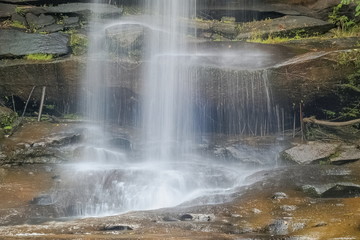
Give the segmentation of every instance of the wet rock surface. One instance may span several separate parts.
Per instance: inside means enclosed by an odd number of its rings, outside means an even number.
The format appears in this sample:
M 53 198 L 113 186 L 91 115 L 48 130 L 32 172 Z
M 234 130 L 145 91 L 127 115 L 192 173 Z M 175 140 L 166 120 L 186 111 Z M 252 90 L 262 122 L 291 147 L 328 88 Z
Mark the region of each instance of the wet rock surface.
M 122 56 L 130 56 L 137 57 L 134 55 L 138 54 L 137 58 L 140 58 L 140 53 L 143 47 L 144 39 L 147 29 L 143 26 L 139 24 L 123 24 L 111 27 L 110 27 L 105 30 L 106 38 L 108 42 L 110 50 L 116 52 Z
M 66 124 L 51 124 L 27 123 L 19 128 L 22 128 L 16 132 L 9 138 L 2 140 L 2 145 L 0 151 L 0 165 L 13 165 L 47 163 L 58 163 L 67 161 L 67 155 L 68 153 L 64 147 L 80 142 L 82 131 L 81 129 L 74 129 Z M 41 127 L 41 129 L 37 128 Z
M 8 166 L 27 163 L 55 163 L 67 161 L 62 147 L 78 141 L 79 135 L 69 132 L 63 135 L 56 134 L 48 138 L 42 138 L 37 135 L 39 130 L 45 135 L 43 127 L 32 126 L 27 136 L 15 135 L 18 140 L 1 146 L 0 158 L 5 166 L 0 167 L 0 239 L 164 239 L 299 239 L 357 239 L 359 235 L 359 183 L 360 166 L 358 162 L 357 145 L 345 147 L 343 153 L 326 155 L 335 163 L 356 161 L 349 164 L 338 166 L 318 165 L 285 167 L 271 171 L 260 172 L 248 179 L 257 179 L 256 183 L 239 189 L 222 204 L 203 205 L 200 198 L 197 206 L 191 208 L 187 205 L 161 210 L 134 212 L 113 216 L 82 219 L 56 219 L 59 215 L 49 194 L 49 190 L 63 180 L 63 174 L 58 169 L 59 165 L 27 165 L 20 167 Z M 359 39 L 353 39 L 310 40 L 288 43 L 282 52 L 291 52 L 288 47 L 296 47 L 297 57 L 286 55 L 283 59 L 291 57 L 291 59 L 270 70 L 279 78 L 274 80 L 275 89 L 289 94 L 288 102 L 311 101 L 313 95 L 324 93 L 339 79 L 347 75 L 333 68 L 339 53 L 332 50 L 353 48 Z M 80 81 L 79 71 L 83 66 L 83 60 L 66 59 L 47 63 L 12 62 L 12 60 L 0 64 L 1 93 L 17 94 L 25 99 L 32 86 L 50 83 L 53 88 L 49 88 L 49 99 L 65 100 L 70 105 L 74 105 L 74 97 L 77 93 L 75 87 Z M 333 6 L 333 1 L 294 1 L 289 4 L 295 4 L 296 9 L 283 7 L 258 9 L 247 9 L 261 12 L 272 11 L 288 15 L 281 20 L 271 20 L 267 27 L 271 25 L 278 34 L 296 34 L 298 30 L 293 25 L 296 19 L 305 19 L 301 14 L 312 15 L 324 9 Z M 269 165 L 268 159 L 275 156 L 273 152 L 259 151 L 258 146 L 244 149 L 240 144 L 235 143 L 224 146 L 204 147 L 221 160 L 230 157 L 232 161 L 242 161 L 254 165 Z M 38 17 L 47 14 L 58 15 L 63 14 L 71 16 L 63 22 L 69 28 L 78 27 L 77 22 L 91 14 L 88 5 L 78 3 L 42 8 L 30 8 L 25 11 Z M 236 23 L 224 21 L 215 24 L 201 23 L 204 37 L 215 39 L 219 34 L 232 39 L 238 37 L 249 38 L 248 34 L 241 35 Z M 227 92 L 218 89 L 233 88 L 233 85 L 219 81 L 207 87 L 208 99 L 237 99 L 230 96 L 223 97 Z M 130 98 L 135 98 L 138 88 L 138 81 L 121 81 L 112 78 L 112 84 L 131 91 Z M 117 148 L 132 149 L 131 143 L 127 138 L 117 137 L 110 140 L 111 144 Z M 125 41 L 125 46 L 137 45 L 141 40 L 143 30 L 139 29 Z M 63 30 L 64 24 L 52 24 L 48 23 L 38 31 L 53 32 Z M 246 60 L 245 62 L 225 62 L 233 68 L 242 70 L 253 64 Z M 134 69 L 138 65 L 134 63 L 122 64 L 107 64 L 114 69 Z M 318 22 L 320 24 L 311 26 L 311 31 L 326 31 L 331 25 Z M 120 8 L 100 12 L 105 17 L 122 14 Z M 9 12 L 1 11 L 9 19 L 11 11 L 13 19 L 25 23 L 22 18 L 15 16 L 13 5 Z M 263 68 L 269 68 L 268 61 L 261 63 L 257 56 L 248 55 Z M 123 79 L 135 79 L 128 76 L 140 74 L 135 71 L 127 71 Z M 234 47 L 233 43 L 225 42 L 221 50 Z M 261 47 L 273 60 L 278 52 L 267 51 Z M 315 12 L 311 13 L 298 3 L 312 8 Z M 23 1 L 17 0 L 3 0 L 3 2 L 19 3 Z M 207 64 L 217 66 L 209 57 Z M 232 72 L 229 76 L 237 76 L 240 72 Z M 216 32 L 212 37 L 207 30 Z M 244 54 L 240 52 L 236 55 L 237 59 Z M 304 158 L 307 164 L 312 158 Z M 252 48 L 260 48 L 260 43 Z M 210 86 L 220 86 L 216 90 Z M 0 38 L 4 36 L 0 29 Z M 304 55 L 304 51 L 313 51 Z M 5 49 L 2 43 L 0 49 Z M 240 95 L 234 91 L 234 96 Z
M 332 195 L 335 188 L 330 188 L 322 194 L 330 196 L 313 197 L 299 190 L 300 184 L 311 184 L 318 182 L 341 181 L 345 178 L 353 180 L 354 184 L 346 187 L 354 186 L 359 183 L 356 177 L 360 170 L 360 166 L 357 162 L 346 165 L 338 166 L 300 166 L 267 171 L 262 173 L 266 178 L 239 191 L 230 202 L 214 205 L 204 205 L 189 207 L 178 207 L 149 211 L 132 212 L 115 216 L 70 220 L 64 222 L 40 216 L 36 214 L 56 214 L 48 204 L 49 197 L 45 194 L 46 189 L 55 184 L 53 177 L 58 173 L 57 167 L 53 165 L 10 169 L 6 168 L 0 169 L 0 188 L 4 191 L 15 191 L 14 186 L 19 186 L 29 194 L 24 194 L 23 202 L 12 198 L 10 194 L 1 195 L 1 199 L 13 199 L 6 201 L 1 201 L 0 208 L 1 224 L 0 235 L 10 240 L 20 237 L 35 239 L 72 239 L 73 233 L 80 239 L 136 239 L 140 237 L 147 239 L 166 239 L 170 237 L 177 239 L 267 239 L 273 236 L 282 237 L 286 239 L 326 239 L 347 237 L 356 239 L 359 233 L 357 229 L 359 216 L 358 209 L 360 203 L 355 195 L 344 195 L 342 191 Z M 349 174 L 335 177 L 326 173 L 333 173 L 340 170 L 344 171 L 353 170 Z M 36 179 L 47 179 L 46 185 L 32 185 Z M 11 211 L 5 211 L 5 207 L 14 206 L 20 204 Z M 25 222 L 34 224 L 28 225 L 6 226 Z M 26 201 L 32 204 L 30 208 L 26 206 Z M 280 195 L 288 198 L 272 198 Z M 333 186 L 337 189 L 341 184 Z M 323 173 L 318 177 L 319 171 Z
M 60 239 L 72 239 L 75 233 L 78 239 L 137 239 L 141 237 L 147 239 L 167 239 L 171 237 L 176 239 L 268 239 L 273 236 L 288 239 L 308 239 L 354 238 L 358 237 L 359 211 L 360 183 L 358 177 L 360 173 L 360 161 L 339 165 L 308 165 L 286 166 L 271 170 L 261 171 L 246 179 L 254 183 L 240 188 L 229 196 L 223 199 L 223 203 L 213 204 L 202 204 L 207 196 L 202 197 L 177 207 L 147 211 L 141 211 L 105 217 L 97 217 L 78 219 L 57 219 L 61 214 L 58 207 L 61 203 L 54 202 L 50 193 L 52 189 L 65 179 L 67 170 L 56 164 L 28 165 L 11 167 L 7 165 L 0 167 L 0 236 L 6 239 Z M 11 137 L 13 142 L 2 142 L 2 146 L 13 146 L 17 148 L 19 141 L 26 141 L 29 145 L 46 146 L 52 148 L 74 143 L 74 126 L 58 126 L 46 123 L 37 124 L 33 123 L 20 129 L 19 133 Z M 40 132 L 33 129 L 43 129 Z M 52 135 L 56 129 L 57 134 Z

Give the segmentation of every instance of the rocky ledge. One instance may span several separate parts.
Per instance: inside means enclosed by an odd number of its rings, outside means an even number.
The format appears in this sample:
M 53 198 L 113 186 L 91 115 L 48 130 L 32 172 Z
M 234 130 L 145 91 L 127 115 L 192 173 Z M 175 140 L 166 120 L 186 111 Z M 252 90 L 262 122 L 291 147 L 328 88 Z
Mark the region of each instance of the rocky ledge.
M 59 56 L 62 56 L 70 53 L 70 49 L 68 44 L 69 40 L 69 36 L 67 34 L 59 33 L 44 34 L 30 33 L 25 33 L 20 31 L 14 30 L 0 30 L 0 58 L 13 57 L 22 57 L 26 55 L 34 54 L 38 53 L 45 54 L 51 54 Z
M 6 165 L 10 166 L 14 165 L 48 163 L 57 163 L 68 162 L 71 151 L 65 149 L 81 141 L 82 130 L 71 124 L 57 123 L 47 123 L 29 122 L 19 127 L 19 128 L 12 136 L 1 140 L 0 157 L 0 165 Z

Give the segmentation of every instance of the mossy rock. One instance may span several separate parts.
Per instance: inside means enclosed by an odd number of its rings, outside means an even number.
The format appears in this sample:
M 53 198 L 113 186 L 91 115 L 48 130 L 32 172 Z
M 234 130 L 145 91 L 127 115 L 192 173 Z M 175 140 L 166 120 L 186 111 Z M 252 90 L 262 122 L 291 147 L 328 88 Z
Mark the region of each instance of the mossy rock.
M 17 114 L 10 109 L 5 107 L 0 107 L 0 127 L 3 133 L 7 133 L 5 132 L 11 131 L 13 123 L 14 123 L 17 118 Z M 1 138 L 1 134 L 0 132 L 0 136 Z
M 88 39 L 86 35 L 76 33 L 72 33 L 70 39 L 70 45 L 72 49 L 72 53 L 75 55 L 82 55 L 86 53 L 88 46 Z

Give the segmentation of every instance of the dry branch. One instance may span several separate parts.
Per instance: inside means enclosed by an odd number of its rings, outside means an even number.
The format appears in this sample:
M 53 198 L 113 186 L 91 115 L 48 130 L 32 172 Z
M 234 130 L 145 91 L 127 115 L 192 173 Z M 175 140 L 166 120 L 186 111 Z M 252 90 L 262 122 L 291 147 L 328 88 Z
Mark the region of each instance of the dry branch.
M 320 120 L 318 120 L 314 118 L 304 118 L 303 121 L 305 123 L 313 123 L 325 126 L 336 127 L 340 127 L 352 125 L 359 123 L 360 123 L 360 119 L 350 120 L 352 121 L 338 122 L 332 122 Z

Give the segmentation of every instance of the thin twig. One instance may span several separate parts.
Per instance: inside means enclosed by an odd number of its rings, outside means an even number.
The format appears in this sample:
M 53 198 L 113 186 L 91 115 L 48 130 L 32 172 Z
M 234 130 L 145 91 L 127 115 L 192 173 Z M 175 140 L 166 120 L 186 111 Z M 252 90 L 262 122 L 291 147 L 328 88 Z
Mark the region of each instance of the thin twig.
M 29 95 L 24 108 L 23 112 L 21 117 L 24 117 L 28 104 L 35 88 L 37 87 L 35 86 L 34 85 Z

